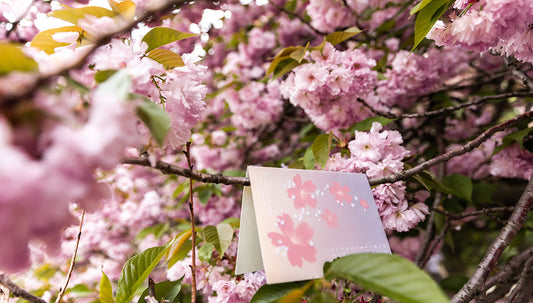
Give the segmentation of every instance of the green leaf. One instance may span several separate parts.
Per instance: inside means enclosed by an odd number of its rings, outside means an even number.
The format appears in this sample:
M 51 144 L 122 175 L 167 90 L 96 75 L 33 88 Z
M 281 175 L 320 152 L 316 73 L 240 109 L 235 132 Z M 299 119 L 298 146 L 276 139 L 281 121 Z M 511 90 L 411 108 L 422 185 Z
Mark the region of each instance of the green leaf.
M 117 72 L 117 70 L 109 69 L 107 70 L 101 70 L 96 72 L 94 76 L 95 81 L 98 83 L 100 83 L 104 82 Z
M 150 101 L 146 101 L 137 108 L 137 115 L 145 124 L 149 129 L 153 137 L 155 138 L 159 145 L 162 145 L 170 128 L 171 121 L 168 115 L 161 107 Z
M 211 225 L 205 227 L 204 230 L 205 240 L 209 243 L 213 244 L 219 253 L 221 259 L 231 242 L 234 233 L 233 229 L 229 224 L 225 223 L 219 223 L 216 227 Z
M 134 256 L 127 261 L 122 270 L 118 283 L 116 294 L 117 303 L 129 303 L 137 290 L 147 278 L 163 257 L 168 251 L 171 246 L 167 245 L 164 246 L 161 246 L 149 248 L 139 254 Z
M 158 302 L 165 302 L 174 303 L 178 302 L 178 296 L 181 290 L 181 285 L 183 277 L 176 281 L 167 281 L 156 283 L 154 289 L 156 298 Z M 145 297 L 149 295 L 149 290 L 150 289 L 146 288 L 141 295 L 137 303 L 146 303 Z
M 17 71 L 28 72 L 36 71 L 38 67 L 37 63 L 23 52 L 21 46 L 13 43 L 0 43 L 0 57 L 2 58 L 0 61 L 0 77 L 13 71 Z
M 298 289 L 305 285 L 308 282 L 303 281 L 301 282 L 295 282 L 275 284 L 268 284 L 261 286 L 251 299 L 250 303 L 276 303 L 282 298 L 293 290 Z
M 312 148 L 312 146 L 310 146 L 306 151 L 303 158 L 303 162 L 305 169 L 313 169 L 315 165 L 316 161 Z
M 44 51 L 48 54 L 52 54 L 55 52 L 55 48 L 69 45 L 69 43 L 59 42 L 53 39 L 52 36 L 57 33 L 70 32 L 78 32 L 81 37 L 83 33 L 83 29 L 77 26 L 68 26 L 46 30 L 38 33 L 33 39 L 30 45 L 31 46 Z
M 67 7 L 63 9 L 50 12 L 48 16 L 60 19 L 68 22 L 73 24 L 77 24 L 79 19 L 83 19 L 86 15 L 90 15 L 99 18 L 104 17 L 108 17 L 112 18 L 117 15 L 112 11 L 102 7 L 96 6 L 84 6 L 86 7 L 75 8 Z
M 101 303 L 113 303 L 114 301 L 113 299 L 112 286 L 110 281 L 106 274 L 102 271 L 103 276 L 102 277 L 100 282 L 99 293 L 99 299 Z
M 280 61 L 276 66 L 274 69 L 273 74 L 273 79 L 276 79 L 282 76 L 291 71 L 301 63 L 297 61 L 289 57 L 290 58 L 285 58 Z
M 388 297 L 398 302 L 405 303 L 448 303 L 449 299 L 442 291 L 430 276 L 411 262 L 397 255 L 370 253 L 363 253 L 350 255 L 337 259 L 330 263 L 325 265 L 325 276 L 328 280 L 337 278 L 346 279 L 357 284 L 362 287 Z
M 94 294 L 94 291 L 84 284 L 78 284 L 67 290 L 69 293 L 73 293 L 78 297 L 83 297 Z
M 308 45 L 305 48 L 301 46 L 293 46 L 287 47 L 279 51 L 275 56 L 270 64 L 268 68 L 265 76 L 272 74 L 274 79 L 282 76 L 287 73 L 300 64 L 307 49 Z
M 95 92 L 95 97 L 97 98 L 100 96 L 111 96 L 119 100 L 127 100 L 128 96 L 131 89 L 131 79 L 128 73 L 124 70 L 120 70 L 115 73 L 104 82 L 100 84 L 97 88 Z
M 351 27 L 343 31 L 338 32 L 334 32 L 326 36 L 325 40 L 329 42 L 333 45 L 335 45 L 347 40 L 363 31 L 356 27 Z
M 355 124 L 348 129 L 349 132 L 352 133 L 355 131 L 367 131 L 371 129 L 372 125 L 374 122 L 378 122 L 382 125 L 384 126 L 395 120 L 396 119 L 391 119 L 379 116 L 374 116 L 363 120 Z
M 504 149 L 510 146 L 515 143 L 518 143 L 522 148 L 524 139 L 525 138 L 532 132 L 533 132 L 533 127 L 530 128 L 527 128 L 517 131 L 510 133 L 503 138 L 502 140 L 502 144 L 498 146 L 494 149 L 493 154 L 494 155 L 498 153 Z
M 153 234 L 156 239 L 159 239 L 165 232 L 169 230 L 170 225 L 168 221 L 164 223 L 157 224 L 155 225 L 149 226 L 141 230 L 137 235 L 135 239 L 138 240 L 144 239 L 147 235 L 152 234 Z
M 198 251 L 198 256 L 201 261 L 207 262 L 210 260 L 211 260 L 214 249 L 215 251 L 215 247 L 213 244 L 209 243 L 204 243 L 206 244 L 202 245 Z
M 316 158 L 316 163 L 323 168 L 326 164 L 329 157 L 330 152 L 332 143 L 332 138 L 331 134 L 321 134 L 316 137 L 311 147 L 313 154 L 315 160 Z
M 411 178 L 423 185 L 428 191 L 434 189 L 444 193 L 451 194 L 453 194 L 453 190 L 447 187 L 439 181 L 435 174 L 427 170 L 424 171 L 412 177 Z M 406 165 L 406 169 L 412 168 L 408 165 Z
M 302 61 L 309 47 L 309 41 L 306 46 L 303 48 L 299 48 L 291 53 L 290 56 L 291 58 L 295 60 L 299 63 Z
M 203 205 L 206 205 L 210 198 L 212 197 L 213 193 L 209 188 L 203 188 L 203 189 L 198 191 L 198 198 Z
M 142 41 L 147 43 L 148 47 L 147 52 L 159 47 L 173 42 L 192 37 L 197 36 L 197 34 L 187 33 L 181 32 L 171 28 L 161 27 L 156 27 L 151 30 L 143 37 Z
M 452 189 L 454 195 L 464 199 L 472 203 L 472 199 L 473 185 L 472 180 L 468 177 L 463 175 L 457 174 L 452 174 L 454 175 L 447 176 L 443 178 L 442 183 L 448 188 Z
M 172 69 L 176 67 L 180 67 L 185 65 L 181 56 L 175 52 L 165 49 L 153 49 L 147 53 L 147 57 L 148 57 L 163 65 L 167 70 Z
M 426 4 L 420 8 L 417 14 L 415 25 L 414 44 L 411 51 L 415 50 L 418 45 L 424 40 L 427 34 L 438 20 L 446 11 L 453 1 L 445 0 L 431 0 Z

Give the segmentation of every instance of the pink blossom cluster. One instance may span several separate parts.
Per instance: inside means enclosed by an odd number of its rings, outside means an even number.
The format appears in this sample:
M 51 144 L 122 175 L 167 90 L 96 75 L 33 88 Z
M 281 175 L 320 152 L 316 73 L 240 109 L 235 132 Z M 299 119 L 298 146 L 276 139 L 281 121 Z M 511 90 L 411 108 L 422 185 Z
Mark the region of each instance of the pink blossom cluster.
M 427 94 L 431 92 L 451 78 L 459 73 L 467 70 L 468 66 L 465 59 L 468 57 L 467 53 L 458 49 L 445 50 L 431 49 L 424 54 L 420 55 L 403 50 L 398 50 L 393 54 L 389 54 L 388 61 L 390 66 L 383 75 L 384 77 L 378 81 L 377 85 L 376 94 L 370 97 L 367 101 L 376 109 L 385 111 L 389 111 L 391 107 L 410 108 L 417 100 L 419 96 Z M 387 42 L 391 46 L 397 43 L 392 39 Z M 435 62 L 446 62 L 446 64 L 435 64 Z
M 124 94 L 122 90 L 110 91 L 108 84 L 106 89 L 97 89 L 93 95 L 86 122 L 71 120 L 71 125 L 59 124 L 51 126 L 48 135 L 42 136 L 37 144 L 46 144 L 47 148 L 36 160 L 30 152 L 37 152 L 30 147 L 26 150 L 14 144 L 10 126 L 2 119 L 0 149 L 3 157 L 11 161 L 2 161 L 1 177 L 4 190 L 1 200 L 1 231 L 14 236 L 3 238 L 3 244 L 0 250 L 0 267 L 10 270 L 19 270 L 28 265 L 29 257 L 28 242 L 35 240 L 45 243 L 50 250 L 56 250 L 59 244 L 61 229 L 76 222 L 69 211 L 69 206 L 72 201 L 90 212 L 99 206 L 99 200 L 110 194 L 105 185 L 96 181 L 93 173 L 97 168 L 110 169 L 121 161 L 126 147 L 143 142 L 137 130 L 137 119 L 134 112 L 136 103 L 122 101 Z M 19 226 L 14 233 L 11 226 Z
M 183 56 L 186 65 L 169 70 L 165 70 L 163 65 L 143 55 L 148 45 L 144 43 L 139 44 L 134 38 L 127 44 L 123 41 L 115 39 L 105 48 L 96 53 L 92 61 L 95 65 L 94 70 L 126 70 L 133 80 L 133 91 L 151 98 L 155 103 L 160 103 L 169 115 L 171 120 L 171 125 L 166 141 L 174 148 L 178 148 L 188 140 L 191 134 L 190 129 L 198 123 L 205 108 L 204 100 L 207 93 L 207 88 L 203 83 L 207 75 L 205 66 L 193 62 L 193 58 L 187 55 Z M 89 73 L 83 78 L 87 84 L 92 82 L 93 73 Z
M 475 1 L 468 11 L 462 15 L 455 11 L 448 15 L 445 22 L 439 21 L 430 32 L 427 37 L 434 40 L 438 46 L 451 46 L 458 45 L 471 50 L 482 52 L 492 50 L 528 62 L 533 62 L 533 42 L 531 26 L 531 16 L 533 12 L 533 2 L 526 0 L 483 0 Z M 460 0 L 455 3 L 454 8 L 460 9 L 459 13 L 473 1 Z
M 198 259 L 197 260 L 197 270 L 196 274 L 198 290 L 207 298 L 206 302 L 213 303 L 242 303 L 249 302 L 253 296 L 261 286 L 265 284 L 266 280 L 263 272 L 248 273 L 236 278 L 227 274 L 227 269 L 233 267 L 226 258 L 222 260 L 215 265 L 211 265 Z M 190 268 L 191 260 L 190 256 L 178 262 L 167 271 L 167 278 L 172 281 L 183 277 L 183 283 L 191 283 L 191 272 Z M 236 242 L 233 242 L 229 250 L 236 248 Z M 229 253 L 234 255 L 235 251 Z
M 259 82 L 251 82 L 237 91 L 232 88 L 226 90 L 216 98 L 224 99 L 233 115 L 231 117 L 231 121 L 234 126 L 245 129 L 255 129 L 261 126 L 270 124 L 276 122 L 279 118 L 283 109 L 283 104 L 278 81 L 273 81 L 266 84 Z
M 294 68 L 294 70 L 281 85 L 281 91 L 284 97 L 289 99 L 291 103 L 304 109 L 315 125 L 324 130 L 329 130 L 345 128 L 370 116 L 371 112 L 355 99 L 365 97 L 371 94 L 377 82 L 377 72 L 371 69 L 377 64 L 373 59 L 368 58 L 363 52 L 357 49 L 342 51 L 336 50 L 330 43 L 326 43 L 322 51 L 317 50 L 311 51 L 309 56 L 310 62 Z
M 338 28 L 347 27 L 354 24 L 355 19 L 349 7 L 344 6 L 342 0 L 310 0 L 310 1 L 306 8 L 307 14 L 312 18 L 311 25 L 318 30 L 325 32 L 331 32 Z
M 326 167 L 327 170 L 365 173 L 369 179 L 381 177 L 401 172 L 404 166 L 402 161 L 410 152 L 402 146 L 403 140 L 401 134 L 397 131 L 384 130 L 381 124 L 374 122 L 369 132 L 356 131 L 354 139 L 347 144 L 351 155 L 347 158 L 338 153 L 334 154 L 329 160 Z M 422 202 L 429 196 L 429 192 L 421 192 L 415 197 L 416 203 L 409 204 L 406 194 L 406 188 L 404 182 L 395 182 L 376 186 L 373 190 L 374 198 L 384 226 L 387 231 L 393 230 L 403 232 L 411 229 L 425 219 L 425 215 L 428 214 L 428 207 Z
M 519 178 L 529 180 L 533 175 L 533 154 L 529 151 L 515 143 L 496 154 L 492 157 L 489 169 L 492 175 L 510 178 Z

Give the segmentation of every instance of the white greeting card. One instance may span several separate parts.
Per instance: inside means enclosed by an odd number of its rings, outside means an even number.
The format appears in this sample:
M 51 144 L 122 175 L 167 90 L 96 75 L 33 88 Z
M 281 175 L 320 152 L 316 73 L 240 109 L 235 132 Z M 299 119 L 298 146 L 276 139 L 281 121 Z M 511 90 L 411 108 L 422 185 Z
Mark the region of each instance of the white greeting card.
M 390 249 L 366 176 L 362 174 L 249 166 L 247 171 L 251 185 L 243 190 L 242 212 L 237 257 L 236 274 L 265 270 L 268 284 L 319 278 L 323 277 L 323 264 L 338 257 L 354 253 L 369 252 L 390 253 Z

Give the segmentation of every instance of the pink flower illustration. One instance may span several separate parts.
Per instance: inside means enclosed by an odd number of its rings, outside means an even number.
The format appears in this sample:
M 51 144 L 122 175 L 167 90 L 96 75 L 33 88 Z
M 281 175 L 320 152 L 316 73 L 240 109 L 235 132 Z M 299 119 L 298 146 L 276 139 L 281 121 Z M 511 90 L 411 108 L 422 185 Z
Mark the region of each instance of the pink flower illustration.
M 351 197 L 348 193 L 351 189 L 347 186 L 342 186 L 338 183 L 334 181 L 332 185 L 329 189 L 330 193 L 334 195 L 335 197 L 336 202 L 339 203 L 345 202 L 350 203 L 352 198 Z
M 316 255 L 317 251 L 311 239 L 314 232 L 305 222 L 300 224 L 295 228 L 294 227 L 292 219 L 288 213 L 285 213 L 277 217 L 277 224 L 282 233 L 270 232 L 267 236 L 271 239 L 272 244 L 283 249 L 286 253 L 289 261 L 292 266 L 302 267 L 303 263 L 302 258 L 312 263 L 316 261 Z
M 325 209 L 321 215 L 320 218 L 326 221 L 328 227 L 333 228 L 338 227 L 337 216 L 336 214 L 331 212 L 329 209 Z
M 312 193 L 316 190 L 316 186 L 310 179 L 303 184 L 299 173 L 293 179 L 295 186 L 288 189 L 287 191 L 289 198 L 294 199 L 294 206 L 297 208 L 302 208 L 306 206 L 306 204 L 314 208 L 317 202 L 315 197 Z
M 360 199 L 360 205 L 364 208 L 365 212 L 369 207 L 369 206 L 366 200 L 362 199 Z

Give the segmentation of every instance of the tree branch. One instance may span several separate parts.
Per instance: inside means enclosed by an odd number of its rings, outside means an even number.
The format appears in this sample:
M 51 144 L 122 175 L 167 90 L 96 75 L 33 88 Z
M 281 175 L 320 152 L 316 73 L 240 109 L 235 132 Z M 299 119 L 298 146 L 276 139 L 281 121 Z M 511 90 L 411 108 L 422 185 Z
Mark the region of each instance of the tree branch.
M 447 152 L 420 164 L 412 168 L 399 173 L 379 178 L 369 179 L 370 186 L 385 183 L 392 183 L 397 181 L 404 180 L 421 172 L 433 166 L 457 156 L 462 155 L 470 151 L 479 146 L 488 139 L 495 133 L 513 126 L 525 120 L 533 117 L 533 111 L 529 111 L 514 118 L 506 121 L 493 127 L 488 129 L 477 137 L 460 148 Z
M 533 111 L 529 111 L 514 118 L 497 125 L 487 130 L 477 137 L 462 147 L 448 152 L 424 162 L 412 168 L 405 171 L 384 177 L 369 179 L 370 186 L 387 183 L 391 183 L 406 179 L 419 173 L 433 166 L 448 160 L 451 158 L 467 153 L 480 145 L 492 135 L 497 132 L 513 126 L 527 119 L 533 117 Z M 126 164 L 131 164 L 155 168 L 165 174 L 177 175 L 193 179 L 200 182 L 230 185 L 237 185 L 250 186 L 250 179 L 246 177 L 231 177 L 220 174 L 211 174 L 201 173 L 182 168 L 162 161 L 157 161 L 153 167 L 147 158 L 127 158 L 121 163 Z
M 530 208 L 533 202 L 533 177 L 532 177 L 515 207 L 513 212 L 507 223 L 498 236 L 491 244 L 485 256 L 478 265 L 476 270 L 470 279 L 452 299 L 453 303 L 469 302 L 480 293 L 483 288 L 484 283 L 486 282 L 489 274 L 495 266 L 505 248 L 508 246 L 521 228 L 525 221 Z
M 243 177 L 235 177 L 225 176 L 221 174 L 209 174 L 196 172 L 189 169 L 182 168 L 175 165 L 171 164 L 161 161 L 156 162 L 155 166 L 151 166 L 149 160 L 145 158 L 127 158 L 121 163 L 127 164 L 131 164 L 143 166 L 151 167 L 160 171 L 165 174 L 176 175 L 181 176 L 205 183 L 210 183 L 230 185 L 238 185 L 249 186 L 250 182 L 249 178 Z
M 447 107 L 442 108 L 437 110 L 429 111 L 422 113 L 409 113 L 397 115 L 392 114 L 388 113 L 384 113 L 376 110 L 369 105 L 366 101 L 360 98 L 356 99 L 369 109 L 375 114 L 384 117 L 394 119 L 419 118 L 424 118 L 436 116 L 446 113 L 453 112 L 460 109 L 472 106 L 481 104 L 485 102 L 493 100 L 504 99 L 514 97 L 526 97 L 533 96 L 533 91 L 528 90 L 526 91 L 521 91 L 504 93 L 495 95 L 485 96 L 476 96 L 472 98 L 472 100 L 453 106 Z
M 0 273 L 0 284 L 4 286 L 8 289 L 13 296 L 21 298 L 33 303 L 47 303 L 46 301 L 40 298 L 35 296 L 17 285 L 12 281 L 9 278 L 6 273 Z

